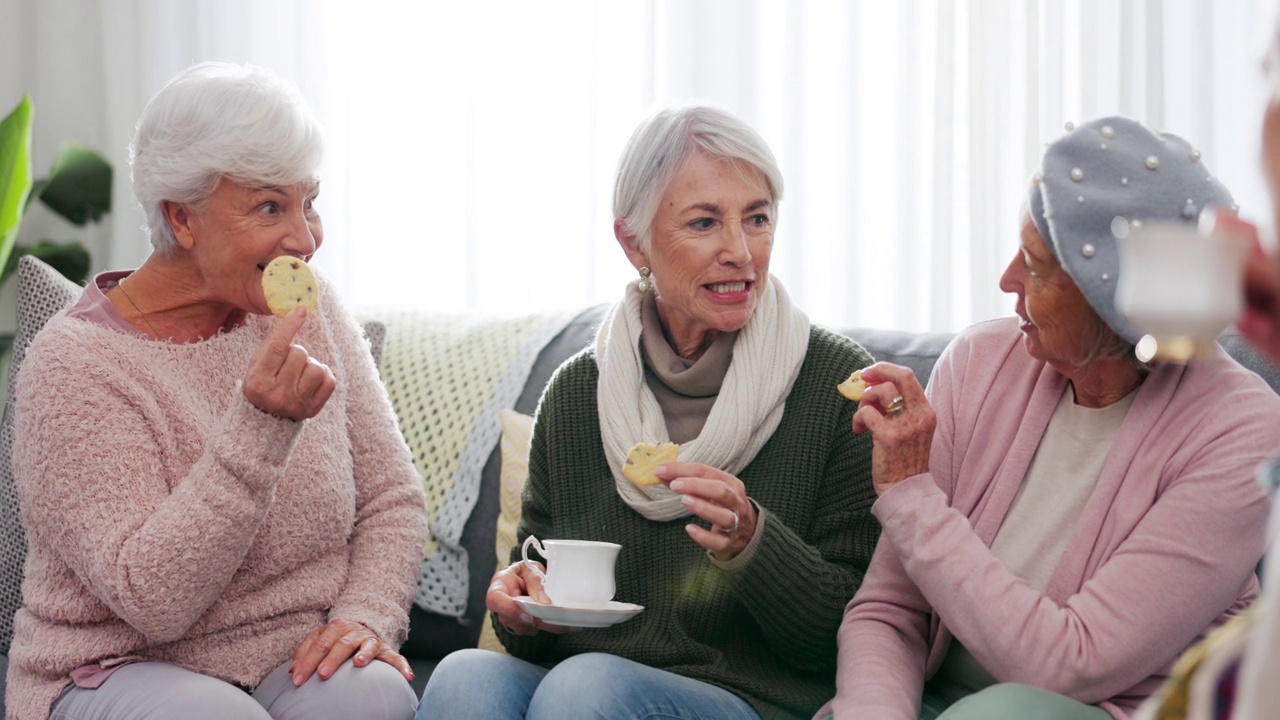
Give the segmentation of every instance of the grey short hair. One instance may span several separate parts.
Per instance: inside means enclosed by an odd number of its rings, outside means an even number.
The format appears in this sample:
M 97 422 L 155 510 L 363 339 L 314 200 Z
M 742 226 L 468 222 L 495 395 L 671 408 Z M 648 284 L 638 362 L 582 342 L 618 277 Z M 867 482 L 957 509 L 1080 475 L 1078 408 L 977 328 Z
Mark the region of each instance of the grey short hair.
M 165 252 L 178 246 L 163 210 L 166 200 L 197 206 L 211 195 L 224 177 L 253 187 L 285 186 L 317 177 L 323 151 L 322 129 L 296 86 L 265 68 L 222 62 L 205 62 L 193 66 L 178 74 L 150 100 L 139 119 L 129 151 L 134 194 L 146 214 L 151 242 L 156 251 Z
M 781 172 L 769 147 L 755 130 L 734 115 L 710 105 L 689 105 L 681 108 L 661 110 L 640 124 L 627 143 L 619 163 L 614 194 L 613 210 L 615 218 L 621 218 L 627 233 L 636 237 L 642 250 L 648 250 L 654 220 L 662 196 L 680 168 L 698 150 L 713 157 L 743 162 L 761 173 L 767 182 L 775 208 L 782 197 L 783 185 Z

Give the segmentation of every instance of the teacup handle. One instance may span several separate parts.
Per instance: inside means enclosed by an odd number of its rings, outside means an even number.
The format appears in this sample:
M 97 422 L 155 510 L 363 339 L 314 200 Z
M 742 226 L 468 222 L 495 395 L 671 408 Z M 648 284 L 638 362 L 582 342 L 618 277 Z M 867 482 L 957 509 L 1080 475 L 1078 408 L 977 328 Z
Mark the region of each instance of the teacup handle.
M 529 535 L 522 545 L 521 551 L 522 563 L 528 567 L 545 584 L 547 580 L 546 574 L 539 568 L 537 563 L 529 559 L 528 552 L 530 545 L 534 545 L 541 555 L 545 558 L 547 554 L 541 542 L 535 536 Z

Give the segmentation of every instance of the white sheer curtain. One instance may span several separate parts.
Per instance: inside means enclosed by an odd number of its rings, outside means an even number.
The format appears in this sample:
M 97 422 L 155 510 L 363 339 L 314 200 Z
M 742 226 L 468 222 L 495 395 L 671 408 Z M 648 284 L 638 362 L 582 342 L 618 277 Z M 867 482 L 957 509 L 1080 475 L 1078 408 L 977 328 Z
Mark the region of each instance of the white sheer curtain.
M 1014 250 L 1016 213 L 1044 143 L 1061 134 L 1064 122 L 1119 112 L 1192 139 L 1252 219 L 1269 218 L 1257 165 L 1257 131 L 1264 94 L 1259 68 L 1263 14 L 1258 2 L 1197 0 L 566 0 L 437 3 L 363 0 L 1 0 L 0 49 L 10 39 L 23 49 L 0 51 L 24 73 L 0 80 L 0 100 L 12 105 L 24 89 L 32 91 L 40 118 L 58 118 L 37 130 L 37 168 L 47 164 L 58 141 L 75 136 L 106 151 L 122 170 L 111 224 L 91 238 L 99 267 L 136 265 L 147 251 L 128 193 L 124 148 L 134 119 L 162 81 L 193 61 L 220 57 L 268 65 L 299 83 L 329 131 L 321 202 L 328 238 L 317 262 L 353 305 L 508 313 L 612 301 L 632 272 L 612 238 L 611 191 L 617 156 L 635 124 L 656 105 L 698 99 L 720 104 L 754 125 L 772 146 L 787 180 L 772 268 L 811 316 L 827 324 L 949 330 L 1012 311 L 995 282 Z

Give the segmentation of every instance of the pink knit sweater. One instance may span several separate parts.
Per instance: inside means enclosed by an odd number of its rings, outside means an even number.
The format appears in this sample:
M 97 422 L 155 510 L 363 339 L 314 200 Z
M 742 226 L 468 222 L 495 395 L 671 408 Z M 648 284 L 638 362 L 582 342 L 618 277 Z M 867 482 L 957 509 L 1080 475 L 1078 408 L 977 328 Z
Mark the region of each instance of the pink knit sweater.
M 333 369 L 338 388 L 319 415 L 302 423 L 271 417 L 249 404 L 238 387 L 254 349 L 278 320 L 254 315 L 240 328 L 202 342 L 180 345 L 141 339 L 59 313 L 33 341 L 18 380 L 13 469 L 29 548 L 23 587 L 24 606 L 16 615 L 6 698 L 8 718 L 42 720 L 75 667 L 129 657 L 161 660 L 245 686 L 255 686 L 269 671 L 289 658 L 306 633 L 335 617 L 364 623 L 393 645 L 402 642 L 426 529 L 422 488 L 359 327 L 322 282 L 320 307 L 295 340 Z
M 915 720 L 924 681 L 938 669 L 953 636 L 999 681 L 1026 683 L 1061 693 L 1124 718 L 1154 691 L 1176 657 L 1192 642 L 1251 602 L 1258 595 L 1253 570 L 1263 548 L 1268 507 L 1254 470 L 1280 444 L 1280 400 L 1261 379 L 1243 369 L 1221 351 L 1203 364 L 1157 366 L 1140 387 L 1045 593 L 1038 592 L 1008 571 L 988 549 L 1018 489 L 1067 380 L 1026 353 L 1014 318 L 981 324 L 961 334 L 941 358 L 930 385 L 930 400 L 939 415 L 927 474 L 911 477 L 889 490 L 872 507 L 884 530 L 865 580 L 848 607 L 839 634 L 837 696 L 824 710 L 838 718 Z

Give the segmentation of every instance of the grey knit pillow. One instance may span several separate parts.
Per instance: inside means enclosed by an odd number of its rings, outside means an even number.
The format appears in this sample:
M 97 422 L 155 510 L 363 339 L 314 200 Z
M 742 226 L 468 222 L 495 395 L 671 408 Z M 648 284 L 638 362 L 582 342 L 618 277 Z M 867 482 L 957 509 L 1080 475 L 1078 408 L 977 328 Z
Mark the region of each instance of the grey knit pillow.
M 44 262 L 31 256 L 23 256 L 18 262 L 17 326 L 0 430 L 0 654 L 7 655 L 13 636 L 13 617 L 21 603 L 21 585 L 27 548 L 20 520 L 11 466 L 13 439 L 13 405 L 14 383 L 30 342 L 52 316 L 75 301 L 82 292 L 82 288 L 64 277 Z M 385 325 L 377 320 L 363 323 L 364 332 L 369 339 L 375 364 L 380 362 L 386 335 Z
M 15 380 L 31 340 L 54 314 L 73 303 L 83 290 L 45 263 L 28 255 L 18 260 L 17 324 L 0 433 L 0 653 L 8 654 L 13 634 L 13 617 L 21 602 L 21 584 L 27 547 L 19 516 L 11 466 L 11 456 L 13 441 L 13 397 Z

